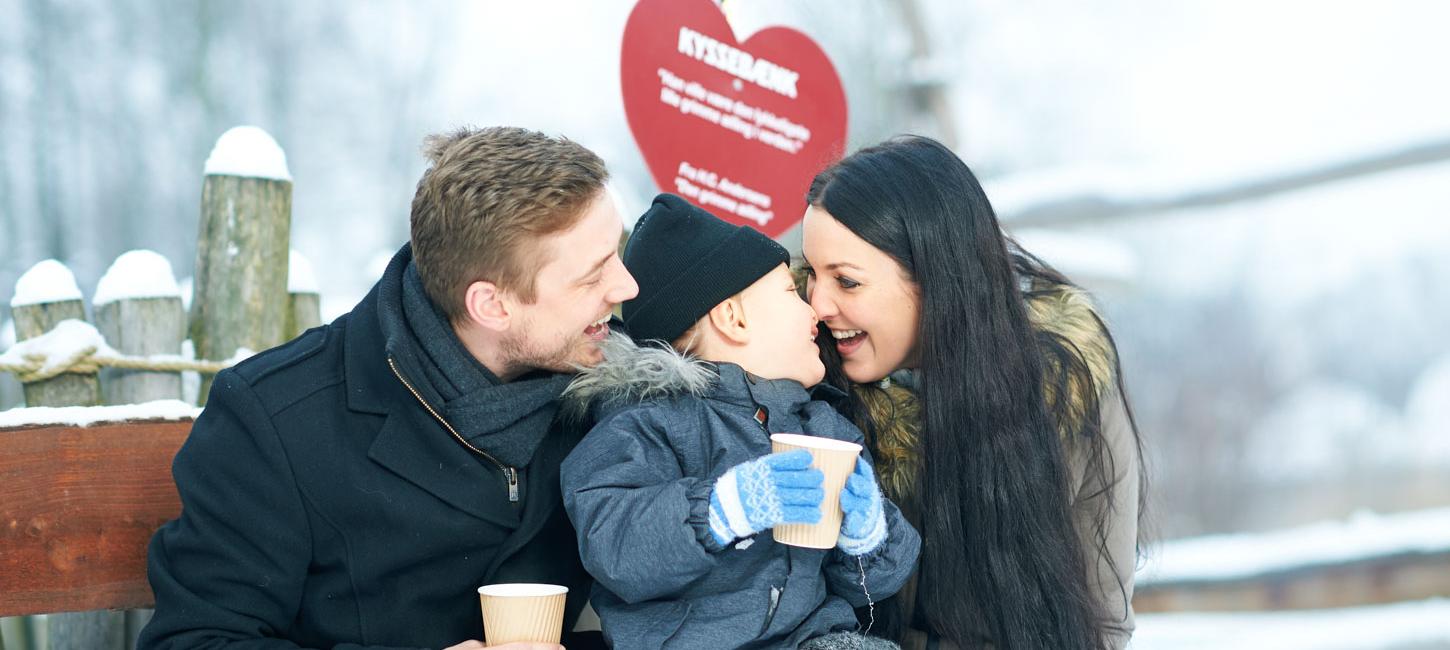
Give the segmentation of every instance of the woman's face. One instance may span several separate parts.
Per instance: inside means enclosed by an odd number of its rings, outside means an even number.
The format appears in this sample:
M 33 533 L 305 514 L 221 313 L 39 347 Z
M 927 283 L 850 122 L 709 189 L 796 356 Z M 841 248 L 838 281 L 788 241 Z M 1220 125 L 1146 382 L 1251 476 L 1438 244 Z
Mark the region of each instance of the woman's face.
M 896 369 L 917 366 L 916 349 L 919 313 L 919 292 L 896 259 L 863 240 L 822 209 L 812 206 L 806 211 L 803 222 L 803 252 L 809 271 L 807 295 L 817 315 L 829 328 L 842 358 L 844 372 L 853 381 L 859 383 L 878 381 Z

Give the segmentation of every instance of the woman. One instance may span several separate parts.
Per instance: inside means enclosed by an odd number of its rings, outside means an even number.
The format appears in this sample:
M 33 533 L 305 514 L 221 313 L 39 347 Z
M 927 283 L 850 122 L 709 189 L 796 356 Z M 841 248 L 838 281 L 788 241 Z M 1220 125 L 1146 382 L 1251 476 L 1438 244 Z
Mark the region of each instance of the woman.
M 859 151 L 821 172 L 812 182 L 803 229 L 809 299 L 822 321 L 829 380 L 853 394 L 841 407 L 863 427 L 873 448 L 884 492 L 899 504 L 924 538 L 921 563 L 912 584 L 870 613 L 877 633 L 896 639 L 906 648 L 993 647 L 1007 649 L 1123 648 L 1134 629 L 1131 602 L 1142 485 L 1140 441 L 1122 390 L 1115 343 L 1082 290 L 1004 236 L 975 175 L 947 147 L 924 137 L 903 137 Z

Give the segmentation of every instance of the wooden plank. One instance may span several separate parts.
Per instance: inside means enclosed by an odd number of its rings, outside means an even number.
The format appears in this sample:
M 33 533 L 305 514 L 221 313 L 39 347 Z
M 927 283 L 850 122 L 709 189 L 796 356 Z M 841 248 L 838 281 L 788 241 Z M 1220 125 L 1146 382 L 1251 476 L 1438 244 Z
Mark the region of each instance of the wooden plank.
M 171 461 L 190 431 L 191 421 L 100 424 L 89 427 L 51 426 L 0 430 L 0 443 L 6 451 L 0 458 L 0 616 L 150 606 L 152 597 L 146 578 L 145 550 L 154 531 L 180 513 L 180 503 L 170 472 Z
M 1138 612 L 1201 611 L 1264 611 L 1336 608 L 1420 600 L 1450 595 L 1450 552 L 1432 553 L 1407 552 L 1400 554 L 1366 558 L 1350 563 L 1301 567 L 1267 574 L 1224 580 L 1145 584 L 1136 589 L 1133 608 Z

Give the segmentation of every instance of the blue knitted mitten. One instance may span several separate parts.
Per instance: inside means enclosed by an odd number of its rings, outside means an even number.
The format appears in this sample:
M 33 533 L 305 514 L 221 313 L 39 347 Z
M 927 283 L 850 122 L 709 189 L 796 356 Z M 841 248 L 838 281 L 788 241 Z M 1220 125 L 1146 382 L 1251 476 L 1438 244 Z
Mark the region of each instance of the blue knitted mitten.
M 724 547 L 735 539 L 747 537 L 782 523 L 815 523 L 821 518 L 820 505 L 824 497 L 822 487 L 824 476 L 820 470 L 811 467 L 812 459 L 808 451 L 795 450 L 772 454 L 734 466 L 717 480 L 710 499 L 709 522 L 711 535 Z
M 887 524 L 883 509 L 883 498 L 871 467 L 864 458 L 858 458 L 855 470 L 848 479 L 840 496 L 841 507 L 844 515 L 837 545 L 843 552 L 854 556 L 866 554 L 880 546 L 887 536 Z

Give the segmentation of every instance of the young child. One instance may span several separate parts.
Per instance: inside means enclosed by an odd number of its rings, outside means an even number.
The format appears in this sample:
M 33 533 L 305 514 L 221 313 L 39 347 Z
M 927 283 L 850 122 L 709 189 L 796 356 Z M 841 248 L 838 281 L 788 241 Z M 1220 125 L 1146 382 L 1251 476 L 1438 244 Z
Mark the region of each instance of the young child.
M 577 531 L 583 564 L 598 581 L 591 598 L 607 640 L 616 648 L 896 648 L 893 643 L 861 634 L 853 607 L 867 608 L 900 589 L 913 571 L 921 543 L 918 534 L 880 493 L 868 460 L 860 459 L 839 500 L 845 514 L 837 548 L 821 550 L 777 544 L 769 530 L 780 523 L 812 523 L 820 520 L 823 476 L 806 452 L 771 453 L 770 433 L 793 432 L 863 443 L 863 434 L 825 402 L 813 400 L 807 389 L 821 382 L 824 372 L 814 341 L 818 319 L 797 293 L 784 247 L 750 228 L 733 226 L 671 194 L 660 194 L 636 226 L 622 258 L 641 288 L 637 297 L 623 305 L 624 326 L 642 346 L 619 334 L 604 343 L 604 363 L 582 372 L 565 394 L 571 408 L 592 408 L 598 423 L 564 462 L 561 477 L 566 509 Z

